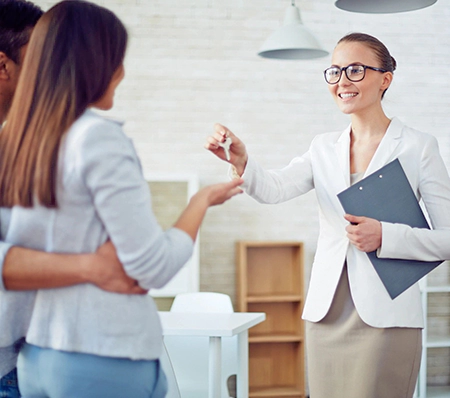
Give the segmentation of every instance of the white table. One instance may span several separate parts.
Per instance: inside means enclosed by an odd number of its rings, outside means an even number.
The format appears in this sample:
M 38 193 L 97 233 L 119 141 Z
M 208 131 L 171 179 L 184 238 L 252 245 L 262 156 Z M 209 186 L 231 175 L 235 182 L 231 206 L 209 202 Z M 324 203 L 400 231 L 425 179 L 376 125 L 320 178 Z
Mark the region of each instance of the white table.
M 248 398 L 249 391 L 248 380 L 248 329 L 264 321 L 266 317 L 264 313 L 223 313 L 219 314 L 211 313 L 189 313 L 159 312 L 163 329 L 163 334 L 169 336 L 205 336 L 209 337 L 209 367 L 208 394 L 209 398 L 220 398 L 221 390 L 221 341 L 222 337 L 230 337 L 238 334 L 238 363 L 237 386 L 237 396 L 243 398 Z

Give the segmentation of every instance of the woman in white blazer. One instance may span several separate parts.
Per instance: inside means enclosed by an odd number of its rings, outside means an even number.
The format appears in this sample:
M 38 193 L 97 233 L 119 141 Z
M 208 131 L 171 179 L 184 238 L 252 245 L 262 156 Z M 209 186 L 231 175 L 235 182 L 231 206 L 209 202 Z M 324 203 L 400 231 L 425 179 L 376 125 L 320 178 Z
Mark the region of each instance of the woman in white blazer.
M 124 77 L 123 60 L 127 42 L 127 32 L 120 20 L 109 10 L 86 1 L 68 0 L 55 5 L 41 17 L 33 31 L 6 126 L 0 136 L 0 197 L 2 229 L 6 242 L 39 250 L 62 253 L 92 253 L 109 238 L 113 244 L 126 273 L 147 290 L 163 286 L 175 275 L 191 256 L 198 229 L 208 207 L 223 202 L 240 192 L 239 181 L 207 186 L 195 194 L 173 228 L 163 231 L 151 209 L 151 197 L 132 143 L 125 135 L 120 124 L 99 116 L 88 108 L 107 110 L 112 107 L 115 89 Z M 3 329 L 4 338 L 12 342 L 26 333 L 26 343 L 20 352 L 18 365 L 20 390 L 24 398 L 160 398 L 165 396 L 167 384 L 158 359 L 162 351 L 162 329 L 152 296 L 119 294 L 104 291 L 90 283 L 61 288 L 39 290 L 10 317 L 11 328 Z M 4 292 L 2 307 L 14 305 L 14 292 Z M 62 260 L 59 268 L 68 268 Z
M 407 127 L 398 118 L 388 119 L 382 108 L 381 101 L 392 80 L 396 64 L 385 46 L 378 39 L 365 34 L 355 33 L 346 36 L 339 41 L 333 53 L 332 66 L 323 72 L 331 94 L 342 112 L 351 116 L 351 125 L 342 132 L 333 132 L 315 137 L 307 153 L 294 159 L 283 169 L 266 171 L 248 154 L 242 141 L 224 126 L 216 125 L 215 133 L 209 137 L 205 147 L 225 161 L 224 153 L 219 144 L 231 137 L 230 162 L 233 166 L 232 174 L 243 177 L 245 191 L 261 203 L 280 203 L 315 189 L 319 206 L 320 232 L 303 314 L 307 328 L 306 342 L 311 398 L 410 398 L 413 394 L 420 364 L 423 317 L 418 283 L 414 285 L 395 299 L 391 299 L 365 252 L 378 250 L 378 257 L 421 260 L 450 259 L 450 181 L 446 168 L 440 155 L 436 139 L 432 136 Z M 412 228 L 406 225 L 381 222 L 369 218 L 346 215 L 338 199 L 338 194 L 360 179 L 374 172 L 396 158 L 398 158 L 418 199 L 423 201 L 431 221 L 432 230 Z

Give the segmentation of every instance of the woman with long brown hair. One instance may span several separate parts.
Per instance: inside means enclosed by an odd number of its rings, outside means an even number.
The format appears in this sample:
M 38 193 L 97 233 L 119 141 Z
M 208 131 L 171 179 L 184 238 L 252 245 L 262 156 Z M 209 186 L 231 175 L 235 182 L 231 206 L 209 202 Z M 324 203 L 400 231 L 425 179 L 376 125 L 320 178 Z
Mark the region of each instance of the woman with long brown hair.
M 239 187 L 241 181 L 213 185 L 204 188 L 194 195 L 173 228 L 163 232 L 151 210 L 148 187 L 143 177 L 135 150 L 119 124 L 98 116 L 89 108 L 110 109 L 113 104 L 114 91 L 124 76 L 123 61 L 127 43 L 127 32 L 120 20 L 107 9 L 84 1 L 68 0 L 56 5 L 43 15 L 33 31 L 7 123 L 0 136 L 0 206 L 12 209 L 8 212 L 3 209 L 2 230 L 6 232 L 5 241 L 39 250 L 70 253 L 92 252 L 108 238 L 113 242 L 126 272 L 145 289 L 161 287 L 171 279 L 190 257 L 198 229 L 208 207 L 222 203 L 241 191 Z M 23 314 L 17 314 L 18 320 L 29 322 L 27 342 L 21 352 L 18 365 L 20 389 L 23 397 L 78 398 L 164 397 L 166 382 L 158 360 L 162 347 L 161 327 L 154 302 L 149 295 L 122 295 L 105 292 L 88 283 L 70 287 L 37 291 L 31 319 L 22 320 Z

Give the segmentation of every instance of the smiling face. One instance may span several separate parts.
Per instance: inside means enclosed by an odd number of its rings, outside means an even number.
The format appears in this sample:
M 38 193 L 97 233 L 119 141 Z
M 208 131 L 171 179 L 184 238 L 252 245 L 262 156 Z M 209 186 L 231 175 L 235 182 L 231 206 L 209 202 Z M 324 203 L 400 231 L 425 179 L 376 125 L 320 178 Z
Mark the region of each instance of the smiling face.
M 329 90 L 341 111 L 346 114 L 356 114 L 369 111 L 381 107 L 381 100 L 383 92 L 389 87 L 393 76 L 391 72 L 382 73 L 374 70 L 366 69 L 365 75 L 364 79 L 358 82 L 351 82 L 346 76 L 344 71 L 338 84 L 328 85 Z M 369 47 L 363 43 L 357 42 L 342 42 L 336 46 L 333 53 L 332 60 L 332 65 L 340 68 L 355 64 L 364 65 L 381 68 L 380 61 L 374 51 Z

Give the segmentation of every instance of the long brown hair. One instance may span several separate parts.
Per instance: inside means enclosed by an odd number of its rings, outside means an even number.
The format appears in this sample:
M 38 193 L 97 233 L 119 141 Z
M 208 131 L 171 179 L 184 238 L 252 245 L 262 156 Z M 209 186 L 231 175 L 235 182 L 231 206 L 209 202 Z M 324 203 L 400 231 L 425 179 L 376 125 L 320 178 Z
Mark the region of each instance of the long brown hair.
M 0 205 L 8 207 L 19 205 L 26 207 L 32 207 L 35 200 L 47 207 L 57 207 L 56 192 L 58 152 L 62 136 L 87 107 L 101 98 L 106 91 L 114 73 L 122 65 L 127 43 L 127 32 L 120 20 L 109 10 L 89 2 L 76 0 L 66 0 L 54 6 L 41 17 L 32 34 L 14 99 L 4 128 L 0 134 Z

